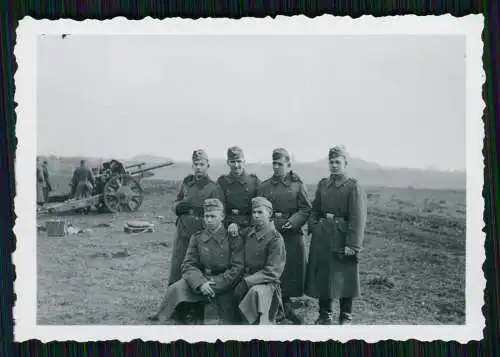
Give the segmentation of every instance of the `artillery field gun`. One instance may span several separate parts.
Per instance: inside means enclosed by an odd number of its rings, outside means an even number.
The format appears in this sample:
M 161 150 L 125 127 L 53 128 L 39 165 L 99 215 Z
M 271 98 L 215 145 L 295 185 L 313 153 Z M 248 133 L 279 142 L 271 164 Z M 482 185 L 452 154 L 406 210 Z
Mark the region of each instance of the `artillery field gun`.
M 60 213 L 74 211 L 87 211 L 94 207 L 100 212 L 114 213 L 121 212 L 133 212 L 138 210 L 141 206 L 144 199 L 143 188 L 141 184 L 142 179 L 154 176 L 153 170 L 172 165 L 172 161 L 148 167 L 143 168 L 147 163 L 141 163 L 125 166 L 120 162 L 116 160 L 112 160 L 102 163 L 101 167 L 92 168 L 95 179 L 95 184 L 91 192 L 84 197 L 79 199 L 73 198 L 74 190 L 69 194 L 49 197 L 48 202 L 38 209 L 38 214 Z

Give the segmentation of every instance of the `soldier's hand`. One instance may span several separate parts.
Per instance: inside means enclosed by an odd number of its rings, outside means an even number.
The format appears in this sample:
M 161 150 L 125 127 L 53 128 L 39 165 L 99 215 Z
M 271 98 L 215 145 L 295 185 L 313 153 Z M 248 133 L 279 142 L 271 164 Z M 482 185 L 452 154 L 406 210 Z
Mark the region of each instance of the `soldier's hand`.
M 290 230 L 294 227 L 292 225 L 288 220 L 282 227 L 283 230 Z
M 228 228 L 228 232 L 231 236 L 236 237 L 239 233 L 239 229 L 237 224 L 233 223 L 231 223 Z
M 347 256 L 351 256 L 356 255 L 356 251 L 355 250 L 351 248 L 346 246 L 344 249 L 344 254 Z
M 211 297 L 212 299 L 215 295 L 215 293 L 213 290 L 211 286 L 215 284 L 214 282 L 210 281 L 203 283 L 200 288 L 200 292 L 205 296 Z

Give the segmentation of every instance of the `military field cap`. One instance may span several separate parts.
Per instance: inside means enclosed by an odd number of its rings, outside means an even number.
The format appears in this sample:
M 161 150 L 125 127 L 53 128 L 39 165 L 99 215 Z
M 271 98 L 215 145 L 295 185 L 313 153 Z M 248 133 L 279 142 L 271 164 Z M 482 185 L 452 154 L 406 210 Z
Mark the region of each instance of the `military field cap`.
M 204 211 L 211 211 L 215 210 L 222 211 L 224 208 L 222 203 L 219 199 L 215 198 L 210 198 L 212 199 L 206 199 L 204 202 L 204 206 L 203 204 Z
M 337 157 L 341 157 L 339 156 L 346 158 L 348 157 L 348 154 L 346 149 L 344 145 L 339 145 L 332 147 L 329 151 L 329 159 L 330 159 Z
M 193 162 L 199 160 L 204 160 L 208 161 L 208 156 L 204 150 L 202 149 L 196 149 L 198 150 L 194 150 L 192 156 L 192 160 Z
M 234 146 L 227 149 L 227 159 L 230 160 L 239 160 L 244 159 L 244 155 L 243 151 L 240 147 Z
M 286 149 L 282 148 L 278 148 L 273 150 L 272 157 L 273 160 L 279 160 L 283 158 L 285 158 L 288 162 L 290 159 L 290 155 Z
M 260 207 L 265 207 L 271 210 L 273 209 L 272 204 L 270 201 L 263 197 L 256 197 L 252 199 L 252 209 Z

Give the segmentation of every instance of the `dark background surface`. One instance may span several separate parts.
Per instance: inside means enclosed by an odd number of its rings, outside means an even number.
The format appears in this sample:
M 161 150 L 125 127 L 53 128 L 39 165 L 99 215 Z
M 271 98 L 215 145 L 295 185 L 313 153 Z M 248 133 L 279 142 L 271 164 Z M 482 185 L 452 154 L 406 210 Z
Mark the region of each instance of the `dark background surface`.
M 498 85 L 500 74 L 499 51 L 500 23 L 499 1 L 446 0 L 366 1 L 273 1 L 265 2 L 209 1 L 96 1 L 39 1 L 1 1 L 0 34 L 2 41 L 0 78 L 2 86 L 0 133 L 0 211 L 0 273 L 3 281 L 0 287 L 0 356 L 139 356 L 180 355 L 283 355 L 400 356 L 495 356 L 500 354 L 499 303 L 499 270 L 500 252 L 496 227 L 498 212 L 496 205 L 499 187 L 498 160 L 499 144 L 496 139 L 496 126 L 500 119 L 500 95 Z M 15 129 L 14 76 L 17 67 L 13 52 L 16 36 L 17 21 L 27 15 L 39 19 L 73 18 L 79 20 L 90 18 L 99 19 L 109 19 L 118 16 L 125 16 L 131 19 L 175 17 L 193 18 L 208 17 L 225 17 L 236 18 L 302 14 L 313 17 L 325 14 L 357 16 L 366 15 L 384 16 L 402 14 L 433 15 L 450 14 L 457 16 L 480 13 L 485 14 L 484 49 L 483 59 L 487 80 L 482 92 L 486 103 L 484 119 L 486 134 L 484 150 L 485 164 L 485 184 L 483 192 L 485 203 L 486 260 L 484 267 L 487 282 L 483 312 L 487 318 L 483 341 L 472 341 L 465 345 L 452 342 L 382 341 L 376 344 L 367 344 L 362 341 L 351 341 L 345 344 L 335 342 L 315 343 L 296 341 L 286 343 L 257 341 L 246 343 L 235 342 L 208 344 L 204 343 L 188 344 L 182 341 L 169 344 L 150 343 L 137 341 L 122 344 L 118 341 L 79 343 L 66 342 L 41 344 L 38 340 L 13 344 L 13 323 L 12 307 L 14 303 L 13 284 L 15 274 L 10 254 L 15 250 L 15 238 L 12 229 L 15 219 L 13 201 L 15 195 L 14 170 L 16 143 Z

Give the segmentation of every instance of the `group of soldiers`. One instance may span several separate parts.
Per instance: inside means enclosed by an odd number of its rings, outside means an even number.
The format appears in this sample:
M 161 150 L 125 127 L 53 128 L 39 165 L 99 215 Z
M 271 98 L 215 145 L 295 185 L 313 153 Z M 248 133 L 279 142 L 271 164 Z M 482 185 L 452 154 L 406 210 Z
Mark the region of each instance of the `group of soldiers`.
M 320 180 L 312 203 L 300 177 L 292 170 L 290 156 L 285 148 L 273 149 L 272 158 L 273 175 L 265 181 L 246 171 L 244 153 L 240 147 L 232 147 L 227 150 L 227 163 L 231 171 L 212 182 L 208 174 L 209 158 L 204 150 L 194 150 L 192 157 L 193 173 L 184 179 L 174 205 L 176 216 L 176 233 L 170 270 L 169 285 L 158 310 L 150 319 L 157 320 L 163 316 L 174 319 L 179 323 L 204 324 L 206 303 L 214 300 L 220 320 L 228 324 L 266 324 L 285 321 L 300 325 L 304 322 L 294 309 L 291 299 L 305 295 L 318 299 L 319 315 L 316 324 L 333 325 L 333 301 L 339 300 L 338 324 L 352 323 L 352 300 L 360 294 L 358 255 L 362 247 L 367 214 L 366 195 L 356 179 L 347 176 L 345 171 L 348 163 L 348 153 L 343 145 L 332 147 L 328 152 L 329 176 Z M 305 234 L 312 234 L 309 256 L 306 257 Z
M 73 198 L 79 199 L 90 195 L 95 184 L 95 177 L 91 169 L 87 165 L 86 160 L 80 160 L 79 167 L 75 168 L 70 183 L 71 191 L 70 196 Z M 41 159 L 37 158 L 37 204 L 40 206 L 48 202 L 49 196 L 53 189 L 51 183 L 48 167 L 48 161 L 44 160 L 40 163 Z

